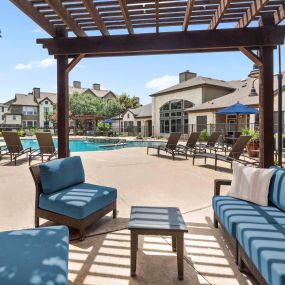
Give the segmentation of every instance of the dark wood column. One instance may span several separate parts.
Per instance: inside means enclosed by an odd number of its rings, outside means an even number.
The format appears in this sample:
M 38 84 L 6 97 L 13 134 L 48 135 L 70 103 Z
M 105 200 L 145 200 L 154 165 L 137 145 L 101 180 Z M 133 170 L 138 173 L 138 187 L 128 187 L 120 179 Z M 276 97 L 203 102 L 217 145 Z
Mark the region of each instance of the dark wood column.
M 259 93 L 260 117 L 260 167 L 267 168 L 274 164 L 274 107 L 273 84 L 273 47 L 267 46 L 269 47 L 262 47 L 260 51 L 261 51 L 261 55 L 263 64 L 260 68 Z
M 69 105 L 68 84 L 68 72 L 65 71 L 68 65 L 68 56 L 64 55 L 58 55 L 57 58 L 57 105 L 58 127 L 58 157 L 60 158 L 69 157 Z M 67 31 L 64 29 L 57 29 L 56 34 L 58 38 L 62 38 L 67 37 Z

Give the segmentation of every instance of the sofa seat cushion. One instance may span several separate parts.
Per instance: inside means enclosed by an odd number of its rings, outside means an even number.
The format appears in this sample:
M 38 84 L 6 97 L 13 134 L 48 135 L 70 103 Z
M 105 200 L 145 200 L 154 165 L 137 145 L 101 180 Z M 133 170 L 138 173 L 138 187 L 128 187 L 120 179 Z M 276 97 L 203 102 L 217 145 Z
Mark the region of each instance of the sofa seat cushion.
M 229 234 L 236 238 L 236 229 L 238 224 L 244 222 L 262 224 L 285 224 L 285 213 L 273 205 L 266 206 L 268 207 L 257 205 L 253 203 L 227 196 L 214 196 L 212 202 L 214 211 L 218 217 L 220 221 L 225 227 Z
M 85 182 L 85 176 L 83 167 L 81 159 L 79 156 L 70 157 L 54 160 L 40 164 L 39 168 L 40 170 L 40 176 L 41 184 L 43 191 L 43 193 L 47 194 L 51 194 L 71 186 L 81 183 Z
M 260 273 L 269 285 L 285 285 L 285 226 L 277 224 L 270 225 L 268 224 L 259 224 L 243 223 L 238 225 L 237 230 L 237 239 L 248 256 L 255 265 Z
M 86 183 L 82 183 L 67 188 L 58 192 L 48 195 L 42 193 L 39 198 L 39 207 L 46 210 L 60 214 L 77 219 L 82 219 L 92 214 L 108 205 L 116 200 L 117 196 L 117 190 L 113 188 L 102 186 Z
M 36 229 L 12 231 L 0 233 L 0 284 L 10 285 L 44 285 L 48 284 L 59 285 L 68 285 L 68 258 L 69 236 L 68 228 L 64 226 L 55 226 L 57 227 L 36 228 Z

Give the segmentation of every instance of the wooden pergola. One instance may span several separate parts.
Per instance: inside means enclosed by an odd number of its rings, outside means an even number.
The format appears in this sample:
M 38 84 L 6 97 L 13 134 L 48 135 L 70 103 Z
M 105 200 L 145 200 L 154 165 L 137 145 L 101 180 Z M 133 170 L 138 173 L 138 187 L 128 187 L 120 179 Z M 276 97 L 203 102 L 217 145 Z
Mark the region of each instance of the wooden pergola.
M 260 68 L 259 92 L 260 104 L 260 165 L 267 168 L 274 163 L 273 111 L 273 52 L 276 46 L 284 43 L 285 26 L 279 25 L 285 17 L 285 0 L 9 0 L 14 4 L 49 34 L 51 38 L 37 40 L 52 55 L 57 59 L 58 131 L 59 157 L 69 156 L 68 102 L 68 74 L 72 69 L 82 58 L 95 57 L 186 53 L 232 51 L 241 51 Z M 173 32 L 173 27 L 178 27 L 179 31 Z

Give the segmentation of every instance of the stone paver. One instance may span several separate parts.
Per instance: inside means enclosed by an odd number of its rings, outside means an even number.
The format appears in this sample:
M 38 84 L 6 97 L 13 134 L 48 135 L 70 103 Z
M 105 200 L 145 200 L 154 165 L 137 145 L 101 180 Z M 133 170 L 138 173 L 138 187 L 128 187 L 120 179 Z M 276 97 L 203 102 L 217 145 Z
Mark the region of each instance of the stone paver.
M 72 153 L 82 157 L 88 181 L 118 188 L 118 219 L 114 220 L 109 216 L 105 217 L 86 232 L 89 237 L 82 242 L 73 239 L 70 246 L 69 277 L 70 284 L 83 285 L 95 285 L 172 284 L 203 284 L 240 285 L 251 284 L 237 269 L 233 259 L 225 245 L 219 230 L 212 228 L 212 219 L 211 200 L 213 193 L 213 182 L 215 178 L 231 178 L 230 171 L 214 171 L 212 166 L 205 167 L 202 160 L 196 160 L 196 166 L 192 167 L 192 160 L 179 159 L 174 161 L 166 157 L 158 158 L 154 155 L 146 156 L 146 148 L 128 148 L 123 150 L 77 153 Z M 131 205 L 162 206 L 175 206 L 180 208 L 189 229 L 189 233 L 185 235 L 185 280 L 180 282 L 177 278 L 176 257 L 171 250 L 170 241 L 167 237 L 140 237 L 139 244 L 137 272 L 137 278 L 129 278 L 130 268 L 130 238 L 127 226 Z M 17 166 L 11 166 L 6 159 L 0 162 L 0 230 L 8 230 L 33 227 L 34 196 L 35 190 L 31 176 L 28 169 L 28 164 L 25 159 Z M 77 239 L 77 231 L 71 231 L 71 238 Z M 53 223 L 40 221 L 48 225 Z

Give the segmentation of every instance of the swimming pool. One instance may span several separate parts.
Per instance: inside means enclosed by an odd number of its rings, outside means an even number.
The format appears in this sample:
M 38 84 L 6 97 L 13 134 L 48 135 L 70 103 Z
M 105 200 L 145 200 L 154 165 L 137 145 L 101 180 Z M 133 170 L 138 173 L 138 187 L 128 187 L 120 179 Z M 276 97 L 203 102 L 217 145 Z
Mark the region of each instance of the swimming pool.
M 69 142 L 71 152 L 77 152 L 94 151 L 111 150 L 124 148 L 133 147 L 139 147 L 156 146 L 162 144 L 162 142 L 152 141 L 127 141 L 125 146 L 107 147 L 100 147 L 100 145 L 108 145 L 108 143 L 101 142 L 97 142 L 81 139 L 71 139 Z M 39 148 L 38 147 L 38 144 L 36 139 L 21 139 L 24 148 L 32 147 L 30 148 L 35 149 Z M 54 142 L 57 149 L 57 139 L 54 139 Z

